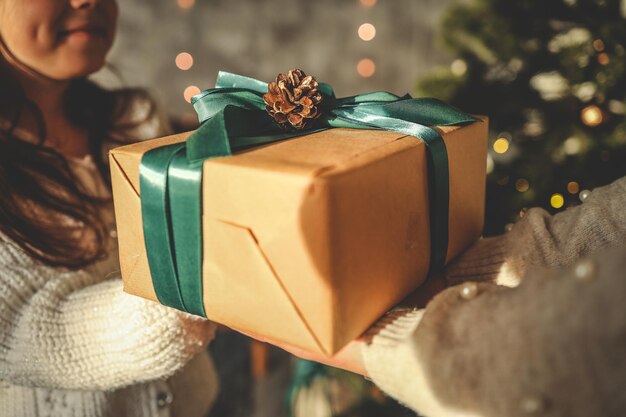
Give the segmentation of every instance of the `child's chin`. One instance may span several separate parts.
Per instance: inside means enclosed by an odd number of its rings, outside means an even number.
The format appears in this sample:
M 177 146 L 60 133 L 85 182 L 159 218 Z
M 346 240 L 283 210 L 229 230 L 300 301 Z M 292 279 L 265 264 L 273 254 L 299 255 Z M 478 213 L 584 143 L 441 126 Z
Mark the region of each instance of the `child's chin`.
M 51 78 L 58 80 L 69 80 L 86 77 L 98 71 L 103 67 L 105 63 L 104 59 L 98 59 L 96 60 L 75 60 L 68 62 L 56 71 L 47 75 Z

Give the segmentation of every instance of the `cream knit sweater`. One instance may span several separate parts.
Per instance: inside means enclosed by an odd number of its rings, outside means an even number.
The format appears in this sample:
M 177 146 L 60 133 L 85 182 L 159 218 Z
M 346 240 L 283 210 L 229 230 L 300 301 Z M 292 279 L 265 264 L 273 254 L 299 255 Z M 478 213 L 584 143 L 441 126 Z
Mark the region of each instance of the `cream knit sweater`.
M 480 240 L 446 269 L 445 277 L 450 287 L 439 294 L 423 309 L 399 308 L 391 312 L 369 331 L 370 343 L 363 348 L 365 365 L 373 381 L 389 394 L 426 417 L 513 417 L 517 416 L 608 417 L 626 416 L 626 246 L 626 177 L 591 193 L 584 203 L 553 216 L 540 209 L 532 209 L 507 233 L 502 236 Z
M 101 213 L 111 223 L 110 256 L 79 272 L 39 265 L 9 239 L 0 235 L 0 417 L 62 417 L 66 416 L 95 417 L 151 417 L 156 416 L 205 417 L 217 393 L 217 377 L 206 348 L 215 331 L 215 326 L 210 322 L 123 292 L 119 269 L 112 208 L 111 204 Z M 90 157 L 83 160 L 71 160 L 71 166 L 86 189 L 101 197 L 110 195 Z

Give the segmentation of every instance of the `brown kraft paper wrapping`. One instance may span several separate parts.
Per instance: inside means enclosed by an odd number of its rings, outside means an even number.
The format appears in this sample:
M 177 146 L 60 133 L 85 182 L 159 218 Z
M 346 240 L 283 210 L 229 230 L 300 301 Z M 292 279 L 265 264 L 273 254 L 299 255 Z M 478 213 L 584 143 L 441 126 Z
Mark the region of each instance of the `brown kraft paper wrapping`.
M 256 334 L 314 352 L 331 355 L 359 335 L 378 318 L 421 284 L 426 277 L 430 255 L 428 205 L 428 176 L 424 142 L 416 138 L 382 130 L 331 129 L 239 152 L 234 156 L 205 160 L 203 168 L 203 297 L 206 314 L 210 319 L 235 329 Z M 483 229 L 487 141 L 487 118 L 481 117 L 482 121 L 463 126 L 439 127 L 448 151 L 450 175 L 450 192 L 448 261 L 479 237 Z M 122 276 L 125 292 L 157 301 L 150 276 L 142 228 L 139 182 L 139 166 L 143 153 L 153 148 L 186 140 L 190 132 L 115 148 L 110 157 Z

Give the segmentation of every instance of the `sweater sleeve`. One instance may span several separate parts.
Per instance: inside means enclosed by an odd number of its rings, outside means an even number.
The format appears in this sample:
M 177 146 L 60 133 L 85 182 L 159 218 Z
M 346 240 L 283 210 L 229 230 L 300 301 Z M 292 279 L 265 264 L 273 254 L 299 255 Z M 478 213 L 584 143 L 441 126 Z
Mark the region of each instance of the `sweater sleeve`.
M 623 275 L 626 253 L 600 250 L 626 244 L 626 177 L 607 186 L 594 190 L 584 203 L 553 216 L 540 209 L 531 209 L 508 233 L 494 238 L 482 239 L 451 264 L 445 272 L 446 281 L 452 286 L 433 299 L 424 310 L 395 310 L 373 327 L 362 351 L 368 374 L 385 392 L 426 416 L 514 416 L 550 405 L 570 412 L 549 415 L 614 415 L 606 411 L 626 406 L 615 399 L 621 396 L 610 385 L 624 386 L 625 364 L 623 358 L 623 342 L 626 332 L 626 314 L 619 294 L 625 294 Z M 600 254 L 603 267 L 596 271 L 598 278 L 585 285 L 575 275 L 589 266 L 583 258 L 592 253 Z M 577 397 L 578 411 L 566 404 L 567 396 Z M 470 300 L 475 289 L 479 295 Z
M 534 268 L 568 266 L 583 256 L 599 250 L 626 242 L 626 176 L 606 186 L 598 188 L 589 194 L 584 203 L 553 215 L 540 208 L 532 208 L 507 232 L 502 235 L 479 240 L 463 254 L 449 264 L 444 273 L 447 285 L 455 285 L 468 281 L 483 281 L 511 287 L 517 286 L 526 272 Z
M 408 310 L 393 312 L 363 351 L 366 367 L 372 380 L 394 398 L 426 417 L 480 417 L 546 415 L 558 417 L 616 416 L 626 410 L 626 397 L 622 394 L 626 382 L 626 305 L 623 301 L 626 288 L 623 272 L 626 267 L 626 249 L 603 252 L 572 267 L 556 270 L 535 270 L 515 289 L 488 283 L 468 283 L 446 289 L 435 297 L 423 311 Z
M 39 265 L 12 243 L 0 241 L 0 378 L 14 384 L 62 389 L 107 390 L 172 375 L 203 349 L 213 337 L 215 328 L 212 322 L 124 293 L 118 272 L 106 278 L 85 270 L 70 271 Z

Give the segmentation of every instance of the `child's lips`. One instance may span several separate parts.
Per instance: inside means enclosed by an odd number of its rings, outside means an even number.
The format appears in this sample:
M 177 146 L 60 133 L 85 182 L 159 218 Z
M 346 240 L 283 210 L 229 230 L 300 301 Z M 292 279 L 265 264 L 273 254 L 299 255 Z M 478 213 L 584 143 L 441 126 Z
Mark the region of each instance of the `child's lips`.
M 78 37 L 93 37 L 97 36 L 101 37 L 105 37 L 106 31 L 103 27 L 91 25 L 84 25 L 62 30 L 59 33 L 59 38 L 64 39 L 75 35 Z

